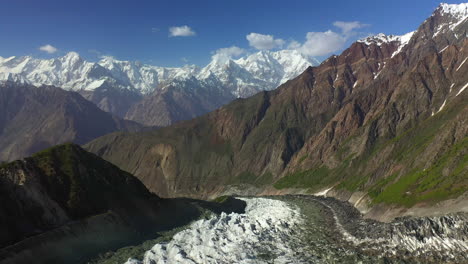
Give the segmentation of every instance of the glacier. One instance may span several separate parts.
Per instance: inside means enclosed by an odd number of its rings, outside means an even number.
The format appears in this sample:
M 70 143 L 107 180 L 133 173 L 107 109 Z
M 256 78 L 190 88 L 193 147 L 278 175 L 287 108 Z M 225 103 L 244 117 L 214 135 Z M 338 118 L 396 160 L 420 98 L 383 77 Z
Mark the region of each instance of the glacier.
M 272 198 L 237 198 L 245 201 L 247 205 L 244 213 L 224 213 L 193 222 L 188 228 L 174 235 L 170 242 L 158 243 L 146 252 L 141 260 L 130 258 L 124 264 L 197 263 L 374 263 L 384 258 L 390 263 L 398 263 L 402 260 L 423 264 L 426 259 L 442 262 L 464 261 L 468 260 L 463 254 L 468 248 L 466 237 L 466 223 L 468 215 L 449 215 L 436 217 L 402 218 L 390 223 L 382 223 L 367 219 L 363 219 L 359 212 L 350 204 L 330 198 L 315 196 L 303 196 L 298 195 Z
M 261 259 L 259 254 L 269 252 L 275 255 L 273 262 L 278 263 L 290 263 L 296 260 L 295 253 L 296 249 L 292 247 L 292 243 L 296 236 L 294 231 L 302 220 L 299 210 L 283 201 L 263 198 L 239 198 L 246 202 L 247 206 L 243 214 L 234 213 L 228 214 L 222 213 L 209 219 L 204 219 L 196 221 L 187 229 L 175 235 L 169 243 L 156 244 L 152 249 L 146 252 L 142 262 L 135 259 L 129 259 L 125 264 L 182 263 L 272 263 Z

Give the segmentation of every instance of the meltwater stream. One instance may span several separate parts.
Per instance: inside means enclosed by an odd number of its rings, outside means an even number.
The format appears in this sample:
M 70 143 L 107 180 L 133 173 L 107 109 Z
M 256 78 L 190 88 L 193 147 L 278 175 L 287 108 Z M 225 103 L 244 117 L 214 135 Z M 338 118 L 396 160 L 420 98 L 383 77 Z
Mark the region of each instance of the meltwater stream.
M 130 258 L 125 264 L 195 263 L 367 263 L 468 263 L 468 227 L 468 214 L 463 213 L 438 217 L 418 218 L 403 218 L 390 223 L 382 223 L 362 218 L 359 212 L 352 206 L 334 199 L 309 196 L 280 196 L 273 198 L 237 198 L 245 201 L 247 205 L 244 213 L 235 213 L 215 215 L 208 219 L 203 219 L 193 222 L 186 229 L 175 234 L 169 242 L 158 243 L 145 253 L 143 259 Z

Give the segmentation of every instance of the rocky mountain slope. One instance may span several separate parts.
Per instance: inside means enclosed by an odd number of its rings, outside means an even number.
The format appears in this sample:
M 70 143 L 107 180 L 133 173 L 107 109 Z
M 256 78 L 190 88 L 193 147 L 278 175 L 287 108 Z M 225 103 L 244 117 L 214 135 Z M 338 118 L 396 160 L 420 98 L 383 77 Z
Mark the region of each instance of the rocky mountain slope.
M 204 197 L 232 192 L 253 193 L 315 192 L 326 189 L 329 194 L 351 202 L 370 215 L 380 205 L 401 207 L 428 206 L 453 198 L 462 199 L 468 188 L 467 143 L 467 118 L 468 52 L 468 4 L 453 5 L 441 4 L 429 18 L 425 20 L 415 32 L 401 37 L 379 35 L 354 43 L 339 56 L 332 56 L 317 67 L 309 67 L 304 73 L 273 91 L 260 93 L 247 99 L 239 99 L 217 110 L 199 118 L 156 131 L 134 134 L 116 133 L 102 137 L 88 144 L 86 148 L 137 176 L 152 191 L 163 196 L 181 196 Z
M 66 142 L 75 142 L 79 144 L 83 144 L 102 135 L 118 130 L 135 131 L 143 127 L 132 121 L 123 120 L 103 111 L 76 93 L 49 86 L 37 87 L 8 82 L 0 85 L 0 161 L 5 161 L 17 159 L 54 145 Z
M 168 126 L 175 122 L 182 120 L 188 120 L 200 116 L 209 112 L 214 109 L 218 108 L 234 99 L 233 95 L 216 87 L 222 87 L 222 83 L 218 86 L 212 85 L 208 85 L 193 78 L 188 80 L 178 81 L 173 81 L 171 84 L 144 97 L 130 107 L 125 115 L 126 119 L 132 120 L 142 124 L 164 126 Z
M 229 199 L 221 203 L 212 203 L 179 199 L 173 200 L 164 200 L 149 192 L 137 178 L 111 164 L 73 144 L 67 144 L 54 147 L 38 153 L 30 157 L 0 166 L 0 234 L 0 263 L 82 263 L 101 252 L 115 249 L 158 237 L 158 232 L 186 224 L 199 217 L 206 209 L 215 212 L 240 212 L 245 207 L 245 203 Z
M 137 201 L 148 200 L 152 196 L 136 178 L 77 146 L 69 144 L 57 147 L 37 153 L 30 158 L 3 165 L 0 170 L 3 207 L 0 208 L 2 234 L 0 247 L 22 240 L 27 237 L 53 229 L 71 221 L 103 213 L 109 210 L 122 209 L 126 206 L 135 206 Z M 154 196 L 155 207 L 158 202 L 158 197 Z
M 177 121 L 190 119 L 213 110 L 222 105 L 238 97 L 247 97 L 263 90 L 271 90 L 290 79 L 294 78 L 311 65 L 318 64 L 315 60 L 306 57 L 294 50 L 282 50 L 277 52 L 263 51 L 235 60 L 224 54 L 213 55 L 212 60 L 206 67 L 202 68 L 192 65 L 188 65 L 178 68 L 168 68 L 141 64 L 140 62 L 120 61 L 110 57 L 103 57 L 99 62 L 89 62 L 84 60 L 75 52 L 70 52 L 62 57 L 51 59 L 38 59 L 28 56 L 20 57 L 0 58 L 0 80 L 37 85 L 51 85 L 78 92 L 105 111 L 152 126 L 161 126 L 171 124 Z

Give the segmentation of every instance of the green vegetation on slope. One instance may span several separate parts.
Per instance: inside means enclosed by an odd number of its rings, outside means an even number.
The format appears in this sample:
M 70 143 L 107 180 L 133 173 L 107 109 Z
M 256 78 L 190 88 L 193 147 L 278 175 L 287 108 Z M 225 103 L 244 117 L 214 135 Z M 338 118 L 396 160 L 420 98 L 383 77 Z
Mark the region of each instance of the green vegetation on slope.
M 274 187 L 278 189 L 289 188 L 311 188 L 322 185 L 330 181 L 329 174 L 330 176 L 330 170 L 326 166 L 322 166 L 322 167 L 311 169 L 305 171 L 293 173 L 286 176 L 282 178 L 274 184 Z
M 440 140 L 440 132 L 447 128 L 448 123 L 464 111 L 464 104 L 456 104 L 433 116 L 423 121 L 418 125 L 393 138 L 386 140 L 377 138 L 369 150 L 360 156 L 353 158 L 354 153 L 349 153 L 349 144 L 354 136 L 350 136 L 340 147 L 337 152 L 337 157 L 344 161 L 336 168 L 328 168 L 324 166 L 303 171 L 299 171 L 285 176 L 275 183 L 274 187 L 278 189 L 289 188 L 308 188 L 312 191 L 339 182 L 336 188 L 351 191 L 366 191 L 374 203 L 382 203 L 395 204 L 410 207 L 418 203 L 434 203 L 459 196 L 468 189 L 468 136 L 446 149 L 433 149 L 433 145 Z M 380 166 L 375 166 L 374 170 L 368 171 L 369 165 L 373 165 L 373 158 L 385 149 L 392 149 L 385 162 L 402 168 L 390 175 L 384 172 L 384 176 L 376 177 L 379 172 Z M 414 166 L 420 155 L 426 151 L 439 152 L 431 166 L 425 169 Z M 361 127 L 360 135 L 365 127 Z M 350 155 L 343 160 L 343 159 L 344 155 Z
M 393 177 L 386 178 L 378 184 L 386 187 L 379 190 L 375 188 L 369 194 L 375 203 L 394 203 L 410 207 L 420 202 L 426 202 L 433 203 L 455 197 L 460 195 L 468 189 L 468 157 L 467 153 L 468 145 L 468 137 L 461 142 L 453 146 L 430 167 L 426 169 L 413 169 L 410 173 L 400 176 L 397 181 L 392 181 Z M 444 172 L 445 169 L 452 166 L 455 168 L 450 172 Z
M 46 188 L 50 196 L 64 208 L 74 217 L 79 218 L 103 212 L 107 209 L 110 204 L 118 204 L 125 203 L 125 197 L 144 197 L 149 198 L 150 194 L 143 185 L 132 175 L 119 169 L 110 163 L 101 159 L 93 154 L 87 152 L 83 150 L 78 146 L 73 144 L 66 144 L 50 148 L 35 154 L 31 157 L 26 159 L 28 163 L 34 164 L 40 172 L 41 180 Z

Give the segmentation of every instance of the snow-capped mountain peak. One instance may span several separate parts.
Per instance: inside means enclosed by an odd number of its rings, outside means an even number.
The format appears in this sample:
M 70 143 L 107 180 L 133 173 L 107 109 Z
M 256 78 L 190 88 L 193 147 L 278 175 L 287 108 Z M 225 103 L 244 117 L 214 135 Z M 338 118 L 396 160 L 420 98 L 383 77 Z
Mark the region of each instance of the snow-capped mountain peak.
M 367 37 L 363 39 L 358 40 L 357 42 L 363 43 L 367 45 L 371 45 L 374 44 L 378 46 L 380 46 L 384 44 L 393 43 L 397 43 L 398 47 L 393 53 L 391 57 L 393 57 L 402 51 L 402 50 L 409 42 L 416 31 L 412 31 L 403 35 L 386 35 L 382 33 L 380 33 L 376 35 Z
M 408 43 L 415 31 L 414 31 L 401 35 L 387 35 L 383 33 L 381 33 L 358 40 L 358 41 L 367 45 L 375 44 L 379 46 L 380 46 L 385 43 L 398 42 L 402 45 L 406 45 Z
M 6 58 L 0 56 L 0 63 L 5 63 L 14 59 L 16 57 L 14 56 L 13 56 Z
M 143 64 L 137 61 L 128 61 L 118 60 L 109 56 L 102 57 L 98 62 L 91 62 L 84 60 L 77 52 L 70 52 L 61 57 L 50 59 L 38 59 L 28 56 L 20 57 L 0 58 L 0 80 L 5 80 L 27 82 L 38 86 L 43 84 L 55 86 L 74 91 L 87 90 L 95 90 L 101 87 L 136 91 L 141 94 L 149 94 L 156 90 L 175 82 L 179 83 L 184 80 L 191 81 L 197 80 L 207 85 L 215 86 L 219 89 L 224 89 L 238 97 L 249 96 L 261 90 L 272 90 L 284 82 L 295 77 L 301 73 L 309 66 L 319 64 L 314 61 L 305 57 L 297 51 L 289 50 L 275 51 L 261 51 L 236 60 L 221 54 L 215 54 L 209 64 L 202 69 L 192 64 L 177 68 L 161 67 Z
M 65 55 L 62 57 L 60 57 L 61 60 L 68 61 L 77 61 L 82 60 L 82 59 L 78 53 L 73 51 L 69 52 Z
M 318 65 L 320 63 L 314 59 L 312 59 L 307 57 L 295 50 L 282 50 L 274 52 L 266 51 L 262 51 L 252 54 L 249 56 L 236 60 L 236 62 L 259 79 L 263 79 L 275 84 L 277 86 L 295 77 L 310 66 Z
M 5 72 L 0 72 L 0 83 L 9 82 L 11 82 L 21 84 L 30 84 L 30 83 L 25 77 L 20 74 Z
M 466 19 L 468 16 L 468 3 L 454 4 L 441 3 L 438 8 L 437 10 L 439 10 L 441 14 L 448 14 L 458 19 Z
M 271 53 L 272 55 L 284 69 L 284 76 L 280 82 L 283 83 L 287 81 L 296 77 L 298 72 L 302 72 L 310 66 L 320 65 L 320 63 L 317 59 L 306 56 L 296 50 L 282 50 Z
M 441 33 L 444 33 L 448 31 L 453 31 L 457 29 L 459 25 L 468 20 L 468 3 L 455 4 L 451 4 L 441 3 L 431 16 L 438 18 L 436 24 L 437 26 L 434 33 L 433 37 L 435 37 Z M 459 36 L 454 33 L 454 35 L 457 39 Z

